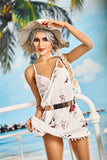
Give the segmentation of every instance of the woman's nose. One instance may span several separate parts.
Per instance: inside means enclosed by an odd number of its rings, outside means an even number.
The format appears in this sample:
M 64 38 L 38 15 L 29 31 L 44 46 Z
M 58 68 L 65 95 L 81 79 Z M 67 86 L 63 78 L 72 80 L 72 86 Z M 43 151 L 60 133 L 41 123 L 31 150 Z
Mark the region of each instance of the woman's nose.
M 43 41 L 41 39 L 39 42 L 39 46 L 42 46 L 43 45 Z

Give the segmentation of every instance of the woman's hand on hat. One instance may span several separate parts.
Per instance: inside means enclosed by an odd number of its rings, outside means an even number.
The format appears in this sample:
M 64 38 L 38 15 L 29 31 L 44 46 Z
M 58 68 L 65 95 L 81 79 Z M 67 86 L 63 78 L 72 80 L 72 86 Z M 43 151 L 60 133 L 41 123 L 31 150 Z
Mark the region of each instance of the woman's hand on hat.
M 57 28 L 61 28 L 65 27 L 65 22 L 63 21 L 61 21 L 50 19 L 45 21 L 41 24 L 44 26 L 48 26 Z
M 30 132 L 34 131 L 32 129 L 31 118 L 27 121 L 27 127 Z

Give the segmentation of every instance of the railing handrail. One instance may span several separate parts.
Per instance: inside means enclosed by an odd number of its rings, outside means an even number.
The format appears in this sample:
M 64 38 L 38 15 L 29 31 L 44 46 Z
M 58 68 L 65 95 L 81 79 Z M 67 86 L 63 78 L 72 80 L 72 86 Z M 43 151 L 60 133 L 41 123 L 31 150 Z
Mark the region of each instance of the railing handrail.
M 36 106 L 36 101 L 33 101 L 25 103 L 9 106 L 1 108 L 0 109 L 0 113 L 8 112 L 22 109 L 31 107 Z M 93 104 L 89 98 L 83 95 L 76 94 L 75 96 L 78 100 L 79 99 L 83 100 L 89 105 L 91 112 L 96 112 L 96 110 Z
M 17 136 L 25 134 L 29 134 L 31 132 L 27 130 L 25 131 L 23 131 L 15 133 L 5 135 L 1 136 L 0 135 L 0 139 L 9 138 L 10 137 Z
M 22 109 L 36 106 L 36 101 L 34 101 L 30 102 L 21 104 L 14 105 L 1 108 L 0 109 L 0 113 L 3 113 L 13 111 Z
M 0 113 L 3 113 L 13 111 L 22 109 L 27 108 L 33 107 L 36 106 L 36 101 L 33 101 L 29 102 L 20 104 L 14 105 L 9 106 L 0 108 Z M 77 94 L 76 93 L 75 98 L 76 98 L 84 101 L 88 104 L 91 111 L 92 112 L 96 112 L 95 106 L 94 105 L 91 100 L 87 97 L 83 95 Z

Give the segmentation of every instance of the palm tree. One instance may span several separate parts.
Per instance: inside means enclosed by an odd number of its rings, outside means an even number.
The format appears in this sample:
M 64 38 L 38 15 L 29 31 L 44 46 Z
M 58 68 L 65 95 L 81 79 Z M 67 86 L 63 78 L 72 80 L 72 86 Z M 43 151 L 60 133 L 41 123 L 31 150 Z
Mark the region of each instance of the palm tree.
M 3 72 L 4 73 L 9 72 L 7 71 L 11 70 L 11 65 L 14 60 L 15 53 L 14 49 L 17 43 L 16 37 L 14 34 L 15 29 L 16 30 L 25 26 L 29 21 L 38 19 L 39 18 L 43 18 L 43 13 L 46 17 L 50 18 L 63 20 L 69 22 L 71 25 L 72 23 L 72 22 L 68 15 L 67 11 L 55 5 L 57 0 L 47 0 L 47 3 L 41 2 L 33 2 L 25 0 L 3 0 L 1 1 L 0 2 L 0 65 Z M 71 11 L 75 8 L 77 7 L 80 10 L 83 4 L 83 0 L 72 0 L 71 3 Z M 33 63 L 36 60 L 37 56 L 35 55 L 28 55 L 28 54 L 24 52 L 25 57 L 26 56 L 30 56 L 31 62 L 29 63 Z M 63 32 L 63 36 L 69 36 L 69 32 L 66 31 L 68 30 L 63 29 L 62 32 Z M 10 27 L 9 21 L 10 22 L 12 22 L 11 25 L 13 27 L 14 31 L 13 31 Z
M 4 1 L 0 1 L 0 65 L 3 72 L 4 73 L 5 73 L 10 70 L 11 70 L 11 65 L 14 60 L 15 53 L 14 49 L 16 45 L 16 35 L 15 37 L 14 32 L 18 27 L 21 28 L 29 22 L 29 21 L 37 19 L 38 17 L 34 16 L 36 15 L 34 11 L 33 10 L 32 4 L 30 2 L 23 0 L 14 0 L 16 1 L 10 0 L 2 0 Z M 15 9 L 16 8 L 20 7 L 19 8 L 23 8 L 23 12 L 20 12 L 18 15 Z M 11 25 L 11 27 L 10 29 L 9 21 L 10 22 L 14 22 Z M 24 15 L 22 14 L 24 13 L 30 16 L 27 16 L 27 17 Z M 24 12 L 24 8 L 25 10 L 27 12 Z M 11 28 L 15 28 L 13 29 L 11 29 Z M 26 20 L 25 18 L 26 17 Z
M 84 2 L 84 0 L 71 0 L 71 7 L 70 5 L 71 12 L 73 9 L 77 9 L 81 10 L 83 6 Z M 54 6 L 56 5 L 57 0 L 47 0 L 47 6 L 51 5 L 50 4 Z

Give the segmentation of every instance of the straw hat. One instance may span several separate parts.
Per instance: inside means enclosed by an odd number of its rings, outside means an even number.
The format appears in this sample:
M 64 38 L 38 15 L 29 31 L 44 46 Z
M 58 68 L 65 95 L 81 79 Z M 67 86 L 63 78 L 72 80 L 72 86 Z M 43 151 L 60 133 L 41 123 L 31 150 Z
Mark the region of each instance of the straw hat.
M 66 47 L 69 47 L 69 42 L 66 41 L 61 38 L 61 32 L 60 30 L 49 26 L 45 26 L 43 25 L 43 21 L 47 20 L 45 19 L 37 19 L 39 20 L 29 22 L 24 28 L 17 31 L 17 37 L 19 41 L 19 43 L 23 50 L 26 51 L 26 52 L 31 54 L 35 52 L 34 48 L 31 44 L 30 35 L 32 31 L 39 28 L 47 30 L 52 32 L 55 36 L 59 43 L 59 49 Z

